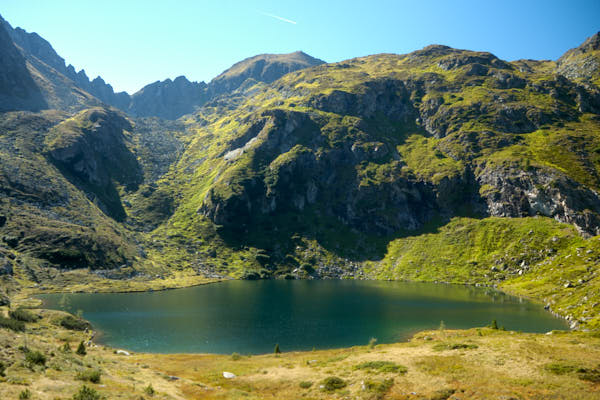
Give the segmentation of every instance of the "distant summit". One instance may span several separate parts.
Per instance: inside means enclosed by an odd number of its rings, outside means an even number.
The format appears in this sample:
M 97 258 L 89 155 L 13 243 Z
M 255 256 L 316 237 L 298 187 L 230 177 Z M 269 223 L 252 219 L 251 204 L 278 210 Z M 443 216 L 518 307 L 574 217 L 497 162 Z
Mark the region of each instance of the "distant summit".
M 300 51 L 287 54 L 263 54 L 249 58 L 237 63 L 207 84 L 203 82 L 191 82 L 184 76 L 151 83 L 132 95 L 125 92 L 115 92 L 112 86 L 99 77 L 91 80 L 83 69 L 77 71 L 73 65 L 69 64 L 54 50 L 51 44 L 35 32 L 30 33 L 19 27 L 14 28 L 0 16 L 0 28 L 4 28 L 7 35 L 0 37 L 2 48 L 1 61 L 2 71 L 11 71 L 10 74 L 0 74 L 0 83 L 5 86 L 0 94 L 0 104 L 5 93 L 14 92 L 10 100 L 3 102 L 19 109 L 33 109 L 53 108 L 72 111 L 76 111 L 103 103 L 119 109 L 137 117 L 148 117 L 153 116 L 172 120 L 192 112 L 198 107 L 219 96 L 230 93 L 241 87 L 246 82 L 261 82 L 270 83 L 290 72 L 325 63 Z M 1 81 L 10 75 L 22 77 L 13 83 Z M 36 72 L 30 74 L 27 65 Z M 15 68 L 21 68 L 18 73 Z
M 271 83 L 288 73 L 302 69 L 325 63 L 300 51 L 287 54 L 263 54 L 248 58 L 235 64 L 215 78 L 208 84 L 201 82 L 191 82 L 186 78 L 181 76 L 172 81 L 168 79 L 147 85 L 131 97 L 131 103 L 127 111 L 136 116 L 156 116 L 168 119 L 176 119 L 183 115 L 193 112 L 195 108 L 222 95 L 231 93 L 246 85 L 251 85 L 257 82 Z
M 260 82 L 271 83 L 288 73 L 298 70 L 324 64 L 324 61 L 310 56 L 301 51 L 285 54 L 263 54 L 245 59 L 235 64 L 212 80 L 209 85 L 209 91 L 213 96 L 233 91 L 240 87 L 248 79 L 253 79 Z
M 557 72 L 562 75 L 570 79 L 583 80 L 588 80 L 600 86 L 600 31 L 584 41 L 580 46 L 569 50 L 557 60 Z
M 27 110 L 36 111 L 47 107 L 40 90 L 33 79 L 27 67 L 25 59 L 14 45 L 4 27 L 0 23 L 0 111 Z

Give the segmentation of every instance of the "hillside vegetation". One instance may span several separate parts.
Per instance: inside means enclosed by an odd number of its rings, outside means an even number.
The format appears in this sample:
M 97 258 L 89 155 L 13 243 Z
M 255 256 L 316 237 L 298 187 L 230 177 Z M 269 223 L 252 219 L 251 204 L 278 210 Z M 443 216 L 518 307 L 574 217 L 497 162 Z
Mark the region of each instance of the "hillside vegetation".
M 599 34 L 555 61 L 524 60 L 506 62 L 490 54 L 434 45 L 406 55 L 380 54 L 327 65 L 301 52 L 284 55 L 261 55 L 241 61 L 207 84 L 192 84 L 184 78 L 152 84 L 136 95 L 139 111 L 125 107 L 124 97 L 76 72 L 40 37 L 12 27 L 2 20 L 0 40 L 11 56 L 0 59 L 5 69 L 25 78 L 24 96 L 0 116 L 0 274 L 3 292 L 69 290 L 135 290 L 181 286 L 228 278 L 337 278 L 404 279 L 490 285 L 537 299 L 570 320 L 572 326 L 595 330 L 599 325 L 598 240 L 600 229 L 600 89 L 598 85 Z

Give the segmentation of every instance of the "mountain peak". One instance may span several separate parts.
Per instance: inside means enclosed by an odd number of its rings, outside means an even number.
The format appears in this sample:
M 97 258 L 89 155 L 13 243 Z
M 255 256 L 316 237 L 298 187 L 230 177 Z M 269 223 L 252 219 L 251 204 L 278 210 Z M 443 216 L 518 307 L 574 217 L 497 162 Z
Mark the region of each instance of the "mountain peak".
M 562 75 L 570 79 L 580 79 L 589 80 L 600 85 L 600 31 L 585 40 L 581 45 L 566 52 L 557 60 L 557 72 Z
M 212 80 L 209 85 L 212 95 L 218 95 L 227 92 L 231 92 L 237 89 L 248 79 L 253 79 L 260 82 L 271 83 L 286 74 L 298 70 L 324 64 L 324 61 L 313 57 L 301 51 L 283 54 L 261 54 L 247 58 L 235 64 Z
M 566 56 L 573 53 L 580 54 L 586 53 L 594 51 L 600 50 L 600 32 L 597 33 L 587 38 L 581 45 L 566 52 L 561 58 L 561 59 Z

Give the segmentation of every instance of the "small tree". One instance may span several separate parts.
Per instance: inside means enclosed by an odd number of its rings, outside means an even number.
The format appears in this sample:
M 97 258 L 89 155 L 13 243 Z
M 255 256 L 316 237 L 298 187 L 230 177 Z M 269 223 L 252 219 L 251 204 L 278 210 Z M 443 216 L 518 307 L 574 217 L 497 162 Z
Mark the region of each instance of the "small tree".
M 80 388 L 79 392 L 74 395 L 73 396 L 73 400 L 100 400 L 101 398 L 100 394 L 97 391 L 92 388 L 88 387 L 84 385 Z
M 376 340 L 378 339 L 373 337 L 369 340 L 368 345 L 368 346 L 371 350 L 372 349 L 376 346 L 378 340 Z
M 493 319 L 490 326 L 491 329 L 497 330 L 498 328 L 497 320 L 495 319 Z
M 76 354 L 83 356 L 87 354 L 86 349 L 86 348 L 83 341 L 81 341 L 76 351 Z
M 274 351 L 275 354 L 280 354 L 281 352 L 278 342 L 275 346 Z
M 151 384 L 149 384 L 145 389 L 144 387 L 144 391 L 147 395 L 152 396 L 155 394 L 155 390 L 153 388 Z

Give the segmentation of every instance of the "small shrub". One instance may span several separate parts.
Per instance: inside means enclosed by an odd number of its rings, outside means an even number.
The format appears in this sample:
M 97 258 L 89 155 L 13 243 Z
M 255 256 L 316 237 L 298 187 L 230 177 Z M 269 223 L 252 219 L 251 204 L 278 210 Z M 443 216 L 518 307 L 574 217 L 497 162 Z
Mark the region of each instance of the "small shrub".
M 453 389 L 443 389 L 435 392 L 435 393 L 431 398 L 431 400 L 447 400 L 457 391 Z
M 311 381 L 303 381 L 299 383 L 300 388 L 306 389 L 310 388 L 313 384 Z
M 60 325 L 65 328 L 71 330 L 83 331 L 91 326 L 90 324 L 84 320 L 75 317 L 71 315 L 67 315 L 60 320 Z
M 33 365 L 45 365 L 45 364 L 47 360 L 45 355 L 39 351 L 30 351 L 28 348 L 25 354 L 25 359 L 28 364 Z
M 91 369 L 93 370 L 88 370 L 80 372 L 77 373 L 76 378 L 77 380 L 88 381 L 92 383 L 99 383 L 101 379 L 101 371 Z
M 0 377 L 4 377 L 5 376 L 6 366 L 4 363 L 5 362 L 0 361 Z
M 148 386 L 144 388 L 144 391 L 147 395 L 152 396 L 155 394 L 155 390 L 153 388 L 151 384 L 148 385 Z
M 60 347 L 60 351 L 67 353 L 70 353 L 72 350 L 70 345 L 67 341 L 63 346 Z
M 408 370 L 405 366 L 389 361 L 367 361 L 369 362 L 364 362 L 355 366 L 354 369 L 361 369 L 380 372 L 385 373 L 395 373 L 404 374 L 408 372 Z
M 29 389 L 26 389 L 22 391 L 21 391 L 19 395 L 19 400 L 26 400 L 31 398 L 31 391 L 30 393 Z
M 20 309 L 13 310 L 9 312 L 9 316 L 10 318 L 18 321 L 27 322 L 36 322 L 39 318 L 38 316 L 25 310 L 26 309 L 18 308 Z
M 278 342 L 275 346 L 274 351 L 275 354 L 280 354 L 281 352 Z
M 600 383 L 600 365 L 594 369 L 579 368 L 577 371 L 579 379 L 595 383 Z
M 232 352 L 231 359 L 234 361 L 240 360 L 241 359 L 241 355 L 239 353 L 235 352 L 233 354 Z
M 376 346 L 378 340 L 376 340 L 378 339 L 373 337 L 369 339 L 368 346 L 371 350 L 372 349 Z
M 83 385 L 78 392 L 74 395 L 73 396 L 73 400 L 101 400 L 101 396 L 100 395 L 95 389 L 87 387 L 86 385 Z
M 87 352 L 83 341 L 81 341 L 76 351 L 76 354 L 83 356 L 87 354 Z
M 474 349 L 478 348 L 478 346 L 474 344 L 456 343 L 451 344 L 445 343 L 440 343 L 433 346 L 433 350 L 438 351 L 450 350 L 469 349 Z
M 347 383 L 342 379 L 338 377 L 333 376 L 327 378 L 323 380 L 322 384 L 323 386 L 323 390 L 331 392 L 336 390 L 341 389 L 347 386 Z
M 545 370 L 551 373 L 558 375 L 564 375 L 570 373 L 571 373 L 577 370 L 576 366 L 558 363 L 553 363 L 549 364 L 546 364 L 544 367 Z
M 493 319 L 489 327 L 490 327 L 491 329 L 498 330 L 498 326 L 497 321 L 496 319 Z
M 6 328 L 12 330 L 16 332 L 21 332 L 25 330 L 25 324 L 21 321 L 16 320 L 0 316 L 0 328 Z
M 390 378 L 391 379 L 384 379 L 384 380 L 380 382 L 366 381 L 365 384 L 365 389 L 369 391 L 378 393 L 382 394 L 388 392 L 391 387 L 393 386 L 394 380 Z

